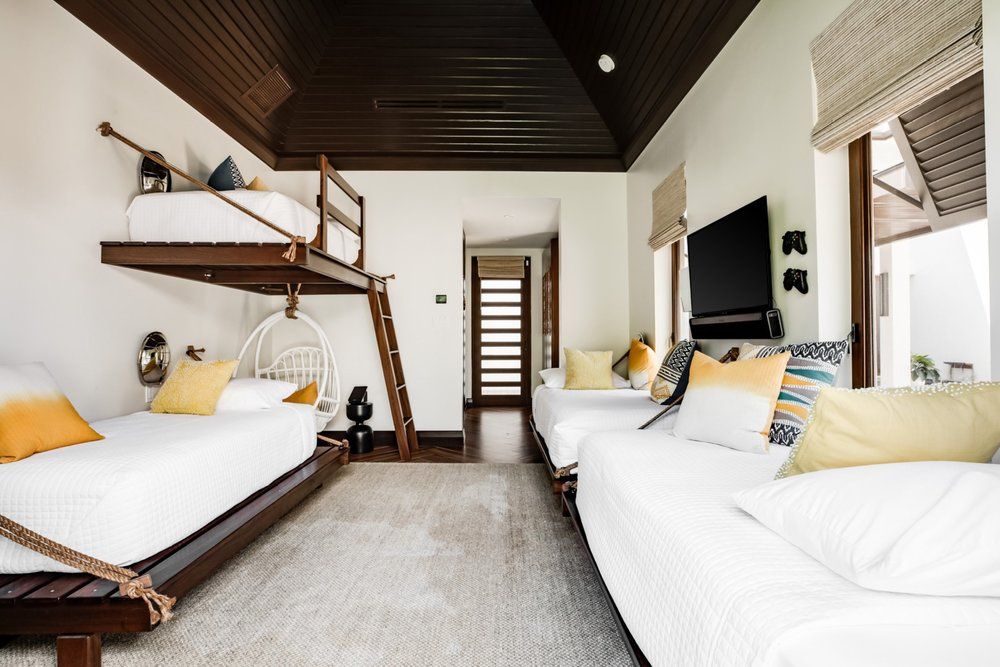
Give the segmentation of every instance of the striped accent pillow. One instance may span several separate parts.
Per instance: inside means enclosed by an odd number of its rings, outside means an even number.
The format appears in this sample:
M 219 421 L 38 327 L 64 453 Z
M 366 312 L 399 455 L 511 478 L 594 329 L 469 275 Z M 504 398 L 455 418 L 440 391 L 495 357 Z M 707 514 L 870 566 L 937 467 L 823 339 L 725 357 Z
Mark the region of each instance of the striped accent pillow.
M 787 352 L 792 354 L 787 365 L 781 387 L 770 432 L 770 441 L 775 444 L 791 446 L 800 434 L 821 389 L 832 386 L 836 380 L 838 370 L 848 350 L 848 340 L 806 343 L 779 346 L 763 346 L 744 343 L 740 349 L 739 360 L 766 357 Z

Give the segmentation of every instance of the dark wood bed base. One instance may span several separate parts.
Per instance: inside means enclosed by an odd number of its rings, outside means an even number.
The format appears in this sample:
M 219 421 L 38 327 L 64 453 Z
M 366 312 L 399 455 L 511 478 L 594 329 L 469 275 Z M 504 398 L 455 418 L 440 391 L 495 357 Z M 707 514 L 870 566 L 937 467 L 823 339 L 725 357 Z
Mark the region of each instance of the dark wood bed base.
M 56 647 L 58 667 L 96 667 L 100 665 L 102 633 L 145 632 L 154 629 L 144 601 L 119 596 L 117 584 L 85 574 L 34 573 L 14 575 L 0 575 L 0 633 L 8 635 L 57 635 Z M 310 458 L 268 486 L 249 497 L 192 535 L 157 554 L 132 566 L 138 573 L 150 575 L 159 593 L 180 599 L 208 577 L 224 563 L 316 490 L 338 469 L 349 462 L 347 448 L 320 443 Z
M 564 508 L 564 513 L 570 517 L 589 559 L 614 619 L 618 630 L 625 644 L 633 664 L 637 667 L 650 667 L 651 664 L 642 652 L 625 623 L 608 589 L 591 550 L 580 517 L 575 500 L 575 491 L 571 490 L 562 491 L 562 500 Z
M 539 432 L 534 421 L 533 414 L 529 418 L 529 424 L 535 441 L 542 456 L 551 480 L 553 493 L 558 494 L 562 492 L 564 483 L 576 479 L 576 475 L 560 478 L 556 478 L 555 473 L 557 469 L 552 462 L 549 451 L 544 439 Z

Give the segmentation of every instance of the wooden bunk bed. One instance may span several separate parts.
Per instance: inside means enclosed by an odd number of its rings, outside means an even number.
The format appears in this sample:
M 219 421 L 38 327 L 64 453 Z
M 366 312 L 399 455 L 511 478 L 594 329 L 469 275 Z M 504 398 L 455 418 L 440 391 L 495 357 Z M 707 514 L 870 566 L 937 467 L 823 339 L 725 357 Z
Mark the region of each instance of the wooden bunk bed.
M 233 288 L 265 295 L 294 295 L 294 299 L 307 295 L 367 295 L 394 426 L 396 442 L 401 460 L 408 461 L 419 446 L 388 295 L 387 280 L 395 276 L 379 276 L 365 270 L 366 235 L 364 198 L 331 166 L 325 155 L 317 158 L 320 177 L 317 205 L 320 211 L 320 225 L 316 238 L 308 245 L 298 245 L 301 240 L 281 230 L 291 241 L 291 247 L 278 243 L 197 243 L 120 241 L 100 243 L 102 263 Z M 351 264 L 327 252 L 327 223 L 340 225 L 360 238 L 360 249 L 357 260 Z M 250 217 L 273 228 L 269 222 L 226 199 L 206 185 L 119 134 L 106 122 L 97 129 L 104 135 L 114 137 L 149 158 L 244 211 Z M 352 201 L 361 213 L 356 222 L 330 201 L 331 184 Z
M 329 163 L 325 156 L 318 156 L 321 183 L 317 200 L 321 215 L 318 235 L 310 245 L 234 203 L 226 201 L 261 223 L 289 237 L 291 245 L 279 243 L 101 242 L 101 263 L 162 274 L 264 294 L 288 295 L 290 318 L 300 295 L 346 294 L 367 295 L 392 414 L 400 457 L 404 462 L 419 445 L 407 393 L 388 296 L 387 277 L 365 271 L 364 200 Z M 159 617 L 145 600 L 128 597 L 117 583 L 87 574 L 38 573 L 0 576 L 0 646 L 12 635 L 40 634 L 57 636 L 57 659 L 60 667 L 97 667 L 101 660 L 101 634 L 150 631 L 158 625 Z M 309 459 L 176 544 L 130 567 L 162 596 L 179 599 L 212 574 L 225 561 L 249 543 L 348 463 L 347 444 L 319 435 L 316 449 Z M 326 252 L 326 226 L 330 220 L 361 237 L 357 262 L 349 263 Z M 107 122 L 97 128 L 103 136 L 111 136 L 224 200 L 221 194 L 114 131 Z M 357 205 L 361 216 L 357 223 L 329 201 L 331 183 Z

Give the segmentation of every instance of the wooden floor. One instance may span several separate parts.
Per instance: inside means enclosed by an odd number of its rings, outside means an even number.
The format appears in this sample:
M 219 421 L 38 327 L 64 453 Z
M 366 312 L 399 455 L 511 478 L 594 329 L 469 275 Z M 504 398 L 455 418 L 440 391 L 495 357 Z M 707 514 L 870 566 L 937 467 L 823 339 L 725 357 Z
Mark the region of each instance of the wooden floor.
M 526 408 L 474 408 L 465 411 L 465 445 L 463 450 L 439 447 L 423 447 L 411 457 L 413 462 L 436 463 L 488 462 L 493 463 L 533 463 L 542 461 L 533 439 L 528 421 L 530 411 Z M 395 446 L 378 446 L 371 453 L 351 456 L 351 461 L 400 461 Z

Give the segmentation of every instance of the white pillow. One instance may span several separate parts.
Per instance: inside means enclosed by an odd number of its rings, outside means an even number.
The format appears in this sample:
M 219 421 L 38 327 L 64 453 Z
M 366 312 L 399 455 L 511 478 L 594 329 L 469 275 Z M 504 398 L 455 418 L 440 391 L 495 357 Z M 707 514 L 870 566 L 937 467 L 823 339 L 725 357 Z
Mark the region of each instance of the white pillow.
M 538 371 L 546 387 L 563 389 L 565 385 L 566 376 L 566 372 L 565 368 L 550 368 Z M 630 388 L 631 385 L 629 381 L 614 371 L 612 375 L 614 389 Z
M 1000 466 L 982 463 L 927 461 L 883 464 L 823 470 L 774 481 L 734 494 L 736 503 L 769 528 L 840 575 L 867 589 L 907 593 L 952 596 L 1000 596 Z
M 299 388 L 295 384 L 277 380 L 253 378 L 237 378 L 229 381 L 222 393 L 216 405 L 216 411 L 249 411 L 267 409 L 277 405 Z

